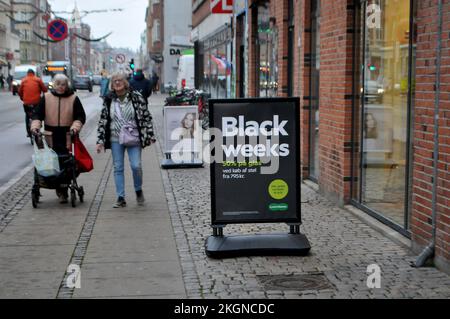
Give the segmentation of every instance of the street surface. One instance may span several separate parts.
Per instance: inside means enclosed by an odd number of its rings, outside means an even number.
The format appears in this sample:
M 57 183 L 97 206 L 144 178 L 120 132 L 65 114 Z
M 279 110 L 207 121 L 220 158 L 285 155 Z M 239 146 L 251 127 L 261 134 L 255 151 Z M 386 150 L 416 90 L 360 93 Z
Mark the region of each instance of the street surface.
M 0 92 L 0 143 L 1 147 L 0 156 L 0 188 L 6 184 L 25 168 L 31 164 L 31 157 L 33 153 L 33 148 L 29 140 L 26 136 L 25 119 L 22 103 L 18 95 L 14 96 L 9 92 Z M 101 100 L 99 97 L 98 88 L 96 85 L 94 92 L 90 93 L 87 91 L 78 91 L 77 93 L 82 100 L 88 107 L 85 107 L 87 118 L 93 115 L 96 115 L 101 106 Z

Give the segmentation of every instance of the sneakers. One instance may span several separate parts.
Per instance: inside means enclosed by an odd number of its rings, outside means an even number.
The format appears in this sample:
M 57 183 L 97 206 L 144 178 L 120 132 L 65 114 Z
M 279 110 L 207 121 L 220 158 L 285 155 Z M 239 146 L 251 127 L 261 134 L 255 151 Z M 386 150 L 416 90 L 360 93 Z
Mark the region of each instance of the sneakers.
M 145 198 L 143 194 L 142 190 L 136 192 L 136 197 L 137 203 L 140 207 L 141 206 L 144 204 L 145 200 Z
M 117 201 L 116 202 L 113 206 L 113 208 L 119 208 L 126 207 L 126 202 L 124 198 L 122 197 L 118 197 Z

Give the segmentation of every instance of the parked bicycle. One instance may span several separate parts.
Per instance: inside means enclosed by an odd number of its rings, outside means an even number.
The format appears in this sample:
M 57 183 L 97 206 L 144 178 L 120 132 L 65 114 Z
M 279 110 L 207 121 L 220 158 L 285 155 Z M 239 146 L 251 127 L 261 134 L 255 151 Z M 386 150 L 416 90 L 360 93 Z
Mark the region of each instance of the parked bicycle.
M 210 94 L 205 92 L 201 90 L 191 89 L 183 89 L 174 91 L 166 98 L 165 102 L 165 106 L 181 106 L 198 105 L 198 109 L 199 119 L 202 123 L 202 129 L 207 130 L 209 126 L 209 104 L 208 102 L 211 96 Z

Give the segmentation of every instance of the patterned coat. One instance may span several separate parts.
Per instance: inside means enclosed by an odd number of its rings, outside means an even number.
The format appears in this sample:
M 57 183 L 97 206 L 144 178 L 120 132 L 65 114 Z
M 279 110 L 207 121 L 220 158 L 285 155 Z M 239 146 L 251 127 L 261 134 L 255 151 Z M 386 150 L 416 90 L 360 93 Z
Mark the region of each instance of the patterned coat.
M 154 139 L 154 135 L 152 119 L 147 103 L 144 98 L 139 92 L 133 91 L 128 91 L 128 99 L 131 100 L 135 113 L 135 118 L 139 133 L 142 149 L 150 145 Z M 98 125 L 97 137 L 97 144 L 103 144 L 106 149 L 111 149 L 111 140 L 110 142 L 111 134 L 111 112 L 110 112 L 112 101 L 118 96 L 111 92 L 109 95 L 105 97 Z

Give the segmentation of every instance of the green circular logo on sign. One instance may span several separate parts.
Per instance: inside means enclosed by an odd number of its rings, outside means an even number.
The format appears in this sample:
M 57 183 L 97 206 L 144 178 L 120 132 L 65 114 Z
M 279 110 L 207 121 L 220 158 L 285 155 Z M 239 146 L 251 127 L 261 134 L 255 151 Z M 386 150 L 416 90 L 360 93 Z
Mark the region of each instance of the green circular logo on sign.
M 279 179 L 278 180 L 274 180 L 269 186 L 269 193 L 272 198 L 276 200 L 281 200 L 287 197 L 287 196 L 289 192 L 289 187 L 287 183 L 283 180 Z

